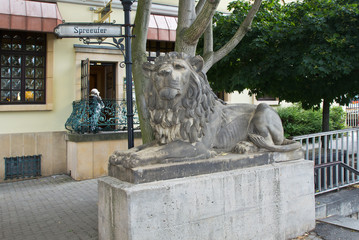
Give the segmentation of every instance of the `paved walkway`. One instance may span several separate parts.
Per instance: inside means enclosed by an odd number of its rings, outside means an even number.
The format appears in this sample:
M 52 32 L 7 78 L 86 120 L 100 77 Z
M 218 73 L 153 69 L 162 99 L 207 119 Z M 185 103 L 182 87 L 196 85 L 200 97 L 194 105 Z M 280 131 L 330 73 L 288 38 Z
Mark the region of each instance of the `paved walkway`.
M 98 239 L 97 203 L 98 199 L 97 186 L 97 179 L 82 181 L 75 181 L 68 176 L 64 175 L 55 176 L 9 183 L 0 183 L 0 240 L 93 240 Z M 359 239 L 359 232 L 320 222 L 317 222 L 317 226 L 315 230 L 297 238 L 303 240 L 336 240 L 340 239 L 345 240 L 355 240 Z
M 97 179 L 76 182 L 68 176 L 64 175 L 55 176 L 9 183 L 4 183 L 0 184 L 0 240 L 75 240 L 79 239 L 84 240 L 98 239 L 97 201 Z

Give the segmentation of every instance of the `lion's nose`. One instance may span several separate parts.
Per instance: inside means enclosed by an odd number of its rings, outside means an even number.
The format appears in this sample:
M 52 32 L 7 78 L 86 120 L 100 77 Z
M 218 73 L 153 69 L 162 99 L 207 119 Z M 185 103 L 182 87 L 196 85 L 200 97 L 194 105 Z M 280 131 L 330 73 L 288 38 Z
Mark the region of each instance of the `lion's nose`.
M 172 73 L 172 69 L 171 68 L 167 68 L 165 69 L 164 69 L 160 71 L 161 75 L 167 75 L 171 73 Z

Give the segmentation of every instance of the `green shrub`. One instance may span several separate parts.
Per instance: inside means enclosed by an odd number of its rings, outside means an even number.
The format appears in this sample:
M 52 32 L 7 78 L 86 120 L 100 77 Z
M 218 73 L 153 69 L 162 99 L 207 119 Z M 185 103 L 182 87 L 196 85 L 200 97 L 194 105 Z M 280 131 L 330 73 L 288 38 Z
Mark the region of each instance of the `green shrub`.
M 322 110 L 305 110 L 298 105 L 294 105 L 289 107 L 280 107 L 276 109 L 282 121 L 285 134 L 285 137 L 293 136 L 297 136 L 321 132 L 322 126 Z M 345 128 L 345 114 L 344 110 L 340 107 L 331 107 L 330 112 L 330 130 L 337 130 Z
M 346 126 L 345 122 L 346 114 L 342 107 L 338 106 L 334 107 L 331 107 L 330 112 L 330 120 L 329 124 L 330 130 L 335 130 L 344 129 Z

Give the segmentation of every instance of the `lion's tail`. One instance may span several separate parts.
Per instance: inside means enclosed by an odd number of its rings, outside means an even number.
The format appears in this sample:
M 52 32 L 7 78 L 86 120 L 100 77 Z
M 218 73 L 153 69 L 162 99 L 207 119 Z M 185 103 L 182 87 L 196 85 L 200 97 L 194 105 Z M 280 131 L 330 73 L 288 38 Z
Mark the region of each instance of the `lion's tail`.
M 255 144 L 257 146 L 261 148 L 264 148 L 271 151 L 280 152 L 287 152 L 296 150 L 300 148 L 301 148 L 301 144 L 298 142 L 292 140 L 288 140 L 286 139 L 283 143 L 283 145 L 279 145 L 271 144 L 266 141 L 265 141 L 264 137 L 257 134 L 248 134 L 249 140 Z

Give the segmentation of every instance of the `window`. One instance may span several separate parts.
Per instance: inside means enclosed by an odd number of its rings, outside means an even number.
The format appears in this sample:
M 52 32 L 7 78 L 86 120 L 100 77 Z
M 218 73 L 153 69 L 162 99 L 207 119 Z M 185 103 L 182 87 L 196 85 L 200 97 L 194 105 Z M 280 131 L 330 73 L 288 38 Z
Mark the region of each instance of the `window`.
M 46 104 L 46 85 L 45 77 L 46 61 L 46 34 L 40 33 L 35 33 L 8 31 L 0 31 L 0 57 L 1 55 L 0 66 L 1 71 L 0 80 L 0 104 Z
M 148 40 L 147 43 L 146 49 L 147 53 L 148 61 L 154 61 L 155 58 L 161 55 L 164 55 L 165 53 L 174 51 L 175 47 L 175 42 L 158 41 L 154 41 Z

